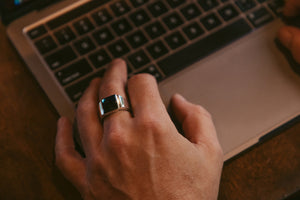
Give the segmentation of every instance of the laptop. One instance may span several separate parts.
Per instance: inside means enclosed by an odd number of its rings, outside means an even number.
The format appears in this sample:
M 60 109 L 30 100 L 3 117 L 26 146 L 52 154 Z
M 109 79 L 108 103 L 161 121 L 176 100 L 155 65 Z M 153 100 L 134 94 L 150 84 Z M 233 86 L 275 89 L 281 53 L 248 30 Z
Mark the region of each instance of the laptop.
M 97 76 L 102 76 L 108 63 L 113 59 L 119 57 L 124 58 L 128 64 L 128 76 L 139 73 L 149 73 L 156 77 L 163 100 L 167 107 L 173 93 L 179 93 L 192 102 L 204 106 L 212 115 L 226 160 L 264 139 L 267 134 L 298 117 L 300 113 L 300 77 L 291 67 L 285 56 L 278 48 L 274 41 L 277 31 L 283 24 L 280 17 L 284 1 L 274 0 L 78 0 L 44 1 L 32 0 L 1 0 L 2 20 L 7 26 L 7 34 L 15 47 L 59 113 L 72 119 L 74 118 L 74 110 L 79 99 L 90 80 Z

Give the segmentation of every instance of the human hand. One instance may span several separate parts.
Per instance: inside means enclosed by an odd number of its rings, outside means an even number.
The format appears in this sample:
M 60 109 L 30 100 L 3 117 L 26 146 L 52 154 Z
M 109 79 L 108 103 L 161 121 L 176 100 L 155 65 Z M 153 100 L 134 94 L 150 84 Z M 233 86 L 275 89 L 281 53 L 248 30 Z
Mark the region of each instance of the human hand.
M 278 34 L 278 38 L 283 45 L 290 50 L 295 60 L 299 63 L 300 63 L 300 29 L 297 28 L 292 26 L 284 26 L 279 30 Z M 287 0 L 283 11 L 284 16 L 288 17 L 289 18 L 295 17 L 300 14 L 300 1 L 298 0 Z
M 181 124 L 186 138 L 179 134 L 168 114 L 160 96 L 155 79 L 150 75 L 145 74 L 135 75 L 127 81 L 126 63 L 119 59 L 113 61 L 102 79 L 94 79 L 79 102 L 76 114 L 79 134 L 86 157 L 82 157 L 75 151 L 72 136 L 72 126 L 67 118 L 62 117 L 58 122 L 57 136 L 55 149 L 57 165 L 65 176 L 80 192 L 84 199 L 123 200 L 129 199 L 156 200 L 182 200 L 217 199 L 221 172 L 223 163 L 223 155 L 210 114 L 204 108 L 190 103 L 178 95 L 174 95 L 171 100 L 171 107 L 177 119 Z M 125 111 L 116 112 L 104 118 L 103 123 L 99 120 L 98 105 L 98 100 L 117 93 L 126 98 L 126 91 L 131 104 L 132 113 Z

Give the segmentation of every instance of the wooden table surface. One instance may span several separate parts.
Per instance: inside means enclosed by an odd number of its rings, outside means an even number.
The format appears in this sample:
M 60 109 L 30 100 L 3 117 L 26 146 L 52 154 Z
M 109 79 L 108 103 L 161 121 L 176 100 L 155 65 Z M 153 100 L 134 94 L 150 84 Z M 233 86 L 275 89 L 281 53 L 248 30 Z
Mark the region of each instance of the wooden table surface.
M 59 116 L 42 90 L 7 38 L 4 27 L 0 23 L 0 139 L 0 200 L 21 199 L 40 199 L 45 200 L 80 199 L 80 195 L 58 170 L 54 163 L 54 145 L 56 130 L 56 122 Z M 219 199 L 223 200 L 248 199 L 264 199 L 268 200 L 275 199 L 282 199 L 300 189 L 300 122 L 261 144 L 256 146 L 240 156 L 225 163 L 221 181 Z

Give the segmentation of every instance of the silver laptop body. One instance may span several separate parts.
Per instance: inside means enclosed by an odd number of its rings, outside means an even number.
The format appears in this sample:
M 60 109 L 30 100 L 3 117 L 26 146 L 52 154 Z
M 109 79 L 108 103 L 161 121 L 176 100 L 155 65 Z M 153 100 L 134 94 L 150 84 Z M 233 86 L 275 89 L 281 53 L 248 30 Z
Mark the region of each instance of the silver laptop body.
M 220 142 L 223 148 L 226 160 L 255 144 L 268 133 L 300 115 L 300 77 L 291 68 L 285 57 L 278 49 L 274 41 L 277 31 L 283 24 L 279 18 L 272 13 L 266 1 L 263 5 L 275 19 L 260 28 L 256 28 L 230 44 L 199 60 L 159 82 L 159 87 L 163 101 L 168 106 L 170 97 L 175 93 L 180 93 L 190 101 L 203 106 L 212 114 Z M 7 33 L 13 44 L 59 113 L 72 119 L 74 118 L 74 108 L 76 103 L 71 100 L 65 91 L 65 87 L 60 84 L 55 75 L 41 56 L 28 36 L 28 31 L 35 27 L 88 2 L 84 0 L 79 1 L 65 0 L 38 11 L 32 12 L 14 21 L 7 26 Z M 255 28 L 247 19 L 249 13 L 255 9 L 253 8 L 240 16 L 246 20 L 250 27 Z M 237 7 L 234 1 L 229 1 L 236 9 Z M 197 3 L 197 1 L 188 1 L 188 3 Z M 217 12 L 218 7 L 212 10 Z M 203 35 L 199 39 L 207 37 Z M 171 49 L 168 55 L 173 53 Z M 222 26 L 226 26 L 226 21 Z

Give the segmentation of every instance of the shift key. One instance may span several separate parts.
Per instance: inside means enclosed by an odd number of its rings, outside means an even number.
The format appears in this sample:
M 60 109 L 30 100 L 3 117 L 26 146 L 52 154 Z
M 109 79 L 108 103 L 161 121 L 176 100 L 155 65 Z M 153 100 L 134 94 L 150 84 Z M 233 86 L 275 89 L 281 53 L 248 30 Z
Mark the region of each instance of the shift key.
M 65 85 L 87 74 L 92 71 L 92 69 L 88 62 L 87 63 L 86 59 L 83 59 L 59 71 L 55 74 L 60 83 L 64 86 Z

